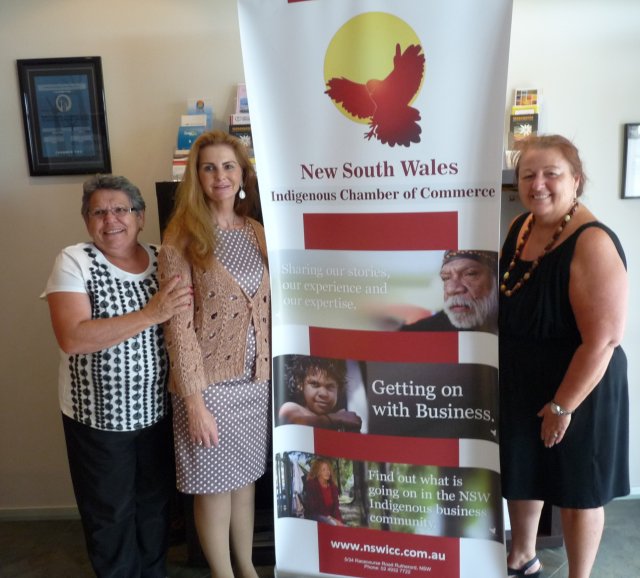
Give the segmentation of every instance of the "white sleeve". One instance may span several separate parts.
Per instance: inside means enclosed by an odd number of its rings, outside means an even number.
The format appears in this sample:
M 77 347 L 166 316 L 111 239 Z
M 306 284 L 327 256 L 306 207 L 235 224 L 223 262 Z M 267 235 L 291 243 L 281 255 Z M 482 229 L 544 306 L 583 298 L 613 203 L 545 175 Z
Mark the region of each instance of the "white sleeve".
M 53 268 L 46 285 L 44 295 L 56 292 L 70 292 L 87 293 L 85 281 L 85 271 L 77 257 L 73 255 L 75 247 L 68 247 L 61 251 L 56 258 Z

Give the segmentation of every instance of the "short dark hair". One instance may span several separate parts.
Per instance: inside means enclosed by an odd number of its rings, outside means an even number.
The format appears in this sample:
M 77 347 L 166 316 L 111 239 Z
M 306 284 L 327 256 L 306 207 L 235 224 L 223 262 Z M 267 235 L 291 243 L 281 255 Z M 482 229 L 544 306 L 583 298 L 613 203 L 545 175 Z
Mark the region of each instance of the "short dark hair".
M 107 190 L 120 191 L 126 194 L 129 198 L 133 209 L 137 212 L 145 210 L 146 205 L 138 187 L 125 177 L 108 174 L 98 174 L 83 182 L 83 191 L 81 213 L 85 217 L 88 213 L 90 200 L 93 194 L 98 190 Z

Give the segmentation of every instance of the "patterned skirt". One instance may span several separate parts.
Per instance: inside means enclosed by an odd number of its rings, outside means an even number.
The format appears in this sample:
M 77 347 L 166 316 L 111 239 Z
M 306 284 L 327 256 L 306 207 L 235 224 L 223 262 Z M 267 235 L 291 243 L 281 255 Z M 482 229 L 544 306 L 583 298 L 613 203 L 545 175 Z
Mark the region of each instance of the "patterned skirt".
M 187 494 L 205 494 L 229 492 L 243 487 L 255 481 L 264 474 L 268 457 L 270 434 L 270 382 L 253 382 L 244 378 L 210 385 L 203 393 L 206 406 L 216 418 L 220 445 L 209 448 L 196 446 L 189 438 L 187 413 L 184 401 L 176 395 L 172 396 L 173 406 L 174 436 L 178 490 Z

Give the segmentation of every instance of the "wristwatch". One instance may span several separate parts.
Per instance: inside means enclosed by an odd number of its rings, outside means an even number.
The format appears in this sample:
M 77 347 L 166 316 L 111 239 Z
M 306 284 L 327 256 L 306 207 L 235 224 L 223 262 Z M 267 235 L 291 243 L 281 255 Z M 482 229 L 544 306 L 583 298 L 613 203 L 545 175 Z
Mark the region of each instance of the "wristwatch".
M 573 411 L 570 411 L 563 408 L 558 404 L 554 401 L 550 401 L 550 409 L 552 414 L 559 416 L 570 415 L 574 413 Z

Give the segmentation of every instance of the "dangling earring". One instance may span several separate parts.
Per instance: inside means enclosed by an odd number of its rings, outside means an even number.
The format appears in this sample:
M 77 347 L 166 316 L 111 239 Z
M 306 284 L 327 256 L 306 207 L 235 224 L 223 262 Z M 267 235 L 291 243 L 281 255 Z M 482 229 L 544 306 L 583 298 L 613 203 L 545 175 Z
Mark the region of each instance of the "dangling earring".
M 240 200 L 244 200 L 246 197 L 246 193 L 242 187 L 243 186 L 241 186 L 238 193 L 238 196 Z

